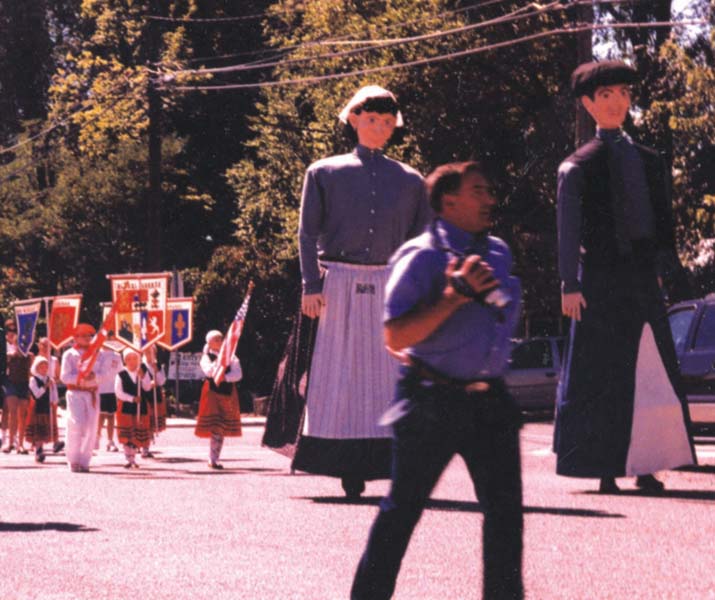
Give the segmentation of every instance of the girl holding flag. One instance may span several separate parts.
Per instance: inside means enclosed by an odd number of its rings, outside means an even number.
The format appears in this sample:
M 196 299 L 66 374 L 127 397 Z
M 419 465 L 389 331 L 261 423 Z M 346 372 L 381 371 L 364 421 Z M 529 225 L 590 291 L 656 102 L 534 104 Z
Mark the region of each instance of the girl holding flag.
M 224 437 L 241 437 L 240 405 L 235 383 L 242 379 L 241 365 L 236 355 L 236 351 L 247 313 L 254 285 L 252 281 L 248 285 L 247 293 L 229 328 L 226 338 L 217 330 L 210 331 L 206 336 L 206 342 L 200 362 L 200 366 L 205 376 L 201 394 L 195 433 L 196 437 L 211 438 L 210 447 L 209 467 L 213 469 L 223 469 L 219 459 Z
M 242 376 L 240 361 L 235 355 L 235 346 L 230 354 L 221 331 L 213 330 L 208 332 L 200 363 L 205 378 L 202 388 L 195 432 L 196 437 L 210 438 L 210 448 L 209 467 L 213 469 L 224 469 L 219 459 L 225 437 L 238 437 L 242 435 L 239 402 L 236 385 Z M 223 365 L 223 356 L 227 357 L 228 366 Z

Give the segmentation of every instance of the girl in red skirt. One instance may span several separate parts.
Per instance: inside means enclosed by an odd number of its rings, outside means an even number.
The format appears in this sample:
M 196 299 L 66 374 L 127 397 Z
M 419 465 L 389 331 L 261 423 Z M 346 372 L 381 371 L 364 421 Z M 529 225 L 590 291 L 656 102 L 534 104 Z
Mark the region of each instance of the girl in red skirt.
M 115 394 L 118 401 L 117 419 L 118 439 L 123 444 L 126 461 L 125 468 L 139 468 L 136 459 L 137 449 L 147 447 L 150 442 L 151 434 L 147 402 L 142 397 L 141 390 L 150 390 L 152 385 L 149 376 L 140 369 L 140 354 L 133 350 L 128 348 L 123 351 L 124 368 L 115 376 Z
M 52 394 L 53 387 L 57 384 L 49 375 L 50 364 L 44 356 L 38 356 L 34 359 L 31 369 L 31 375 L 29 381 L 29 387 L 31 398 L 26 426 L 25 437 L 35 448 L 35 461 L 42 464 L 45 460 L 43 444 L 51 441 L 52 435 L 50 424 L 51 412 L 51 396 L 57 397 L 56 393 Z
M 213 379 L 220 366 L 217 359 L 222 345 L 223 337 L 221 331 L 213 330 L 206 335 L 206 344 L 200 361 L 200 365 L 205 377 L 202 389 L 195 433 L 197 437 L 210 438 L 210 446 L 209 467 L 213 469 L 223 469 L 223 465 L 219 461 L 220 453 L 223 445 L 224 437 L 238 437 L 242 434 L 241 427 L 239 401 L 236 386 L 236 382 L 240 380 L 242 376 L 241 366 L 237 357 L 233 356 L 222 380 L 217 386 Z

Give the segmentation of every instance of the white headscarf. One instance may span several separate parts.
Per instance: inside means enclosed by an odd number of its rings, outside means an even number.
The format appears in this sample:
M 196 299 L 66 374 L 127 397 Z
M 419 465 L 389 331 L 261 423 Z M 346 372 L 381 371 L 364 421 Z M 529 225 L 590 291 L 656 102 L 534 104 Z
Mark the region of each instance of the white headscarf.
M 125 363 L 126 363 L 126 358 L 131 354 L 137 355 L 139 358 L 141 354 L 132 348 L 126 347 L 122 352 L 122 357 Z
M 397 103 L 396 99 L 393 93 L 377 85 L 369 85 L 363 87 L 355 93 L 351 99 L 345 106 L 340 113 L 338 118 L 343 124 L 347 124 L 349 114 L 357 107 L 369 99 L 376 98 L 390 98 Z M 401 112 L 398 110 L 396 117 L 396 127 L 404 127 L 404 122 Z
M 49 364 L 47 358 L 43 357 L 45 356 L 37 355 L 34 360 L 31 367 L 31 375 L 38 377 L 44 377 L 37 372 L 37 368 L 40 364 L 45 363 Z

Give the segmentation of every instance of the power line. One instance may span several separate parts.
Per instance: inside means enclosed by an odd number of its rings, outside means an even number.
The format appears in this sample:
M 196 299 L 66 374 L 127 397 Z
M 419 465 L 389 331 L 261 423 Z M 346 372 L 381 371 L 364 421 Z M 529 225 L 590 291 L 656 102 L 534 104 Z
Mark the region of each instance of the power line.
M 8 147 L 0 148 L 0 155 L 12 152 L 38 139 L 47 135 L 56 129 L 66 124 L 71 120 L 73 116 L 85 111 L 85 107 L 79 108 L 59 121 L 55 121 L 48 127 L 13 145 Z M 120 81 L 109 88 L 108 93 L 110 95 L 122 84 L 128 81 Z M 110 107 L 115 107 L 118 102 L 113 104 Z M 121 98 L 128 97 L 125 93 Z M 86 99 L 83 103 L 87 103 Z M 103 113 L 103 109 L 99 114 Z
M 451 29 L 415 36 L 399 38 L 364 40 L 337 39 L 312 42 L 298 47 L 307 48 L 312 46 L 347 45 L 371 45 L 369 47 L 337 52 L 330 52 L 316 55 L 285 60 L 272 61 L 268 57 L 267 62 L 259 60 L 248 63 L 223 67 L 196 69 L 185 69 L 170 71 L 168 75 L 187 74 L 202 75 L 202 74 L 238 72 L 271 68 L 277 66 L 285 66 L 335 58 L 341 58 L 399 45 L 462 33 L 539 16 L 548 12 L 567 10 L 575 6 L 590 4 L 637 4 L 647 0 L 577 0 L 566 6 L 562 0 L 554 0 L 548 4 L 540 5 L 534 1 L 509 13 L 488 20 Z M 448 12 L 455 13 L 482 7 L 488 4 L 502 3 L 506 0 L 490 0 L 486 3 Z M 439 18 L 448 13 L 442 13 L 431 18 Z M 278 50 L 289 51 L 293 46 Z M 521 14 L 531 7 L 532 12 Z M 166 82 L 167 75 L 163 78 Z
M 267 62 L 259 64 L 245 64 L 205 69 L 191 69 L 172 71 L 167 75 L 189 74 L 196 75 L 236 72 L 269 68 L 276 66 L 284 66 L 334 58 L 342 58 L 385 48 L 468 32 L 483 28 L 538 16 L 547 12 L 555 10 L 564 10 L 560 0 L 555 0 L 547 4 L 539 7 L 528 13 L 519 14 L 532 5 L 523 7 L 505 15 L 477 23 L 422 35 L 384 40 L 364 40 L 359 43 L 374 44 L 367 48 L 359 48 L 346 51 L 326 53 L 311 57 L 304 57 L 282 61 Z M 167 74 L 163 74 L 166 81 Z M 357 43 L 353 39 L 351 43 Z
M 48 135 L 60 127 L 67 124 L 72 118 L 81 113 L 87 111 L 86 107 L 72 112 L 60 121 L 56 122 L 52 125 L 12 146 L 0 149 L 0 154 L 6 154 L 14 151 L 28 144 L 41 137 Z M 129 97 L 128 93 L 115 96 L 116 101 L 101 109 L 95 114 L 90 117 L 85 123 L 92 123 L 109 110 L 117 106 L 121 100 Z M 20 167 L 19 171 L 24 170 Z M 3 179 L 0 183 L 5 182 Z M 12 165 L 11 161 L 8 165 Z M 119 86 L 114 86 L 115 89 Z M 9 175 L 12 176 L 14 172 Z
M 389 71 L 423 65 L 482 53 L 560 35 L 571 35 L 588 31 L 611 29 L 661 28 L 666 27 L 686 27 L 700 25 L 708 25 L 709 21 L 704 18 L 678 22 L 668 21 L 598 24 L 561 28 L 529 35 L 484 46 L 416 60 L 340 73 L 294 79 L 270 81 L 257 83 L 231 84 L 216 86 L 163 86 L 162 89 L 181 91 L 215 91 L 245 89 L 255 89 L 293 85 L 305 85 L 325 81 Z
M 259 54 L 275 53 L 276 55 L 298 49 L 308 48 L 316 46 L 325 46 L 347 44 L 354 44 L 371 43 L 371 40 L 350 40 L 347 34 L 339 37 L 313 41 L 272 49 L 264 49 L 238 52 L 229 54 L 201 57 L 195 57 L 184 60 L 185 63 L 203 62 L 214 60 L 222 60 L 244 56 L 253 56 Z M 504 3 L 509 0 L 485 0 L 481 2 L 464 7 L 399 23 L 394 23 L 382 29 L 383 33 L 399 28 L 424 22 L 433 21 L 491 6 Z M 169 64 L 173 61 L 159 61 L 156 65 Z
M 246 15 L 227 17 L 199 18 L 189 17 L 168 17 L 157 15 L 148 15 L 144 17 L 146 20 L 163 22 L 167 22 L 185 24 L 214 24 L 258 20 L 265 18 L 274 17 L 287 14 L 299 14 L 303 11 L 292 10 L 294 11 L 268 11 L 261 13 Z

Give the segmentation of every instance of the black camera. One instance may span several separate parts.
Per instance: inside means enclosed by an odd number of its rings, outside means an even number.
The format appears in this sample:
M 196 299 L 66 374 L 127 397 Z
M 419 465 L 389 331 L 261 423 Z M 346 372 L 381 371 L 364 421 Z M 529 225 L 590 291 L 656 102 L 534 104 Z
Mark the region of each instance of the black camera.
M 492 288 L 483 292 L 476 292 L 466 280 L 463 276 L 455 274 L 450 275 L 450 285 L 459 293 L 485 305 L 489 305 L 498 308 L 503 308 L 511 301 L 511 297 L 509 293 L 499 287 Z M 463 256 L 459 258 L 456 269 L 460 268 L 468 256 Z M 494 281 L 493 277 L 487 281 Z

